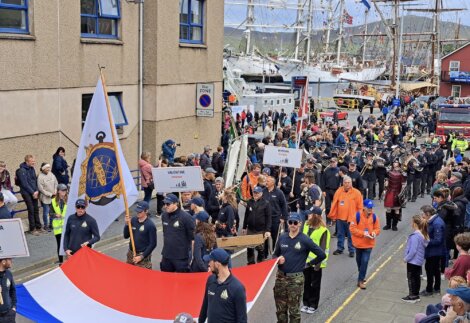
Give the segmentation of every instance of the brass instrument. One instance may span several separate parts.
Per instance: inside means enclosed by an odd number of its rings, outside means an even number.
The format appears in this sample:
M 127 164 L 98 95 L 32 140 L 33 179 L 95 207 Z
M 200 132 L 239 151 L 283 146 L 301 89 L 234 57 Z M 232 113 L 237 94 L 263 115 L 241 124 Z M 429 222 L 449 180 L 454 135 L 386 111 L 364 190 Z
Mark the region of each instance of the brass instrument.
M 346 153 L 345 153 L 342 155 L 338 157 L 338 163 L 343 164 L 344 162 L 345 157 L 346 157 L 350 154 L 350 150 L 347 150 Z
M 373 169 L 373 163 L 376 157 L 375 155 L 371 162 L 367 161 L 366 161 L 365 165 L 363 167 L 360 174 L 361 176 L 361 177 L 366 173 L 364 172 L 368 169 L 370 169 L 368 170 Z

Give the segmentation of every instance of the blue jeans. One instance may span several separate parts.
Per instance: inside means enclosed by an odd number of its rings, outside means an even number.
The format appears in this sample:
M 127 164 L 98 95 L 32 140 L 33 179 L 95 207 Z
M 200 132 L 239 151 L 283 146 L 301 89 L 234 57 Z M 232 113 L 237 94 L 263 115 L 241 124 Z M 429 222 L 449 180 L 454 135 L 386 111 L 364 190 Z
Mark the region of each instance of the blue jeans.
M 357 247 L 356 252 L 356 260 L 359 273 L 358 276 L 358 282 L 362 281 L 365 279 L 367 271 L 368 264 L 370 257 L 372 249 L 373 248 L 362 249 Z
M 52 222 L 49 219 L 49 213 L 51 204 L 45 204 L 41 202 L 41 204 L 43 211 L 43 224 L 45 228 L 49 226 L 48 225 Z
M 346 221 L 341 220 L 337 220 L 336 222 L 337 230 L 337 249 L 341 251 L 344 251 L 344 241 L 346 237 L 348 240 L 348 251 L 351 252 L 355 252 L 355 249 L 352 244 L 351 235 L 349 228 L 349 223 Z

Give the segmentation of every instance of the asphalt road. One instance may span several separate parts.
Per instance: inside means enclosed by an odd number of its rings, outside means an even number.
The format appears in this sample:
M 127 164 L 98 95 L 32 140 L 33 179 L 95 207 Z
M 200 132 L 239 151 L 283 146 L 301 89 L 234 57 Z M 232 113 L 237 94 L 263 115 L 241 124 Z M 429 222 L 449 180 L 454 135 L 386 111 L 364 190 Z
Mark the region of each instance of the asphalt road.
M 327 268 L 323 272 L 321 296 L 319 310 L 313 315 L 302 314 L 302 322 L 325 322 L 332 314 L 356 288 L 357 276 L 357 270 L 355 258 L 349 258 L 347 254 L 335 256 L 331 254 L 336 249 L 337 239 L 331 238 L 330 257 Z M 401 243 L 405 242 L 408 235 L 411 231 L 410 219 L 412 215 L 419 213 L 419 208 L 423 205 L 430 203 L 431 199 L 428 195 L 423 198 L 418 198 L 417 202 L 408 204 L 403 214 L 403 221 L 398 224 L 399 232 L 384 231 L 378 236 L 376 246 L 373 251 L 369 265 L 369 273 L 373 272 L 384 260 L 396 250 Z M 249 314 L 249 322 L 275 322 L 276 318 L 273 294 L 274 279 L 275 275 L 273 274 Z M 128 246 L 128 242 L 124 240 L 102 247 L 101 251 L 110 256 L 120 260 L 125 261 Z M 158 227 L 157 240 L 157 249 L 153 254 L 153 268 L 158 270 L 162 246 L 161 219 L 153 218 L 156 222 Z M 49 266 L 32 273 L 26 273 L 15 278 L 18 284 L 34 278 L 54 268 L 54 266 Z M 375 210 L 382 227 L 385 222 L 385 212 L 383 208 L 383 202 L 375 200 L 376 206 Z M 246 252 L 241 252 L 233 260 L 234 267 L 246 265 Z M 349 122 L 355 123 L 357 112 L 349 112 Z M 30 321 L 24 318 L 18 318 L 17 322 L 21 323 Z M 239 214 L 243 218 L 243 211 Z M 369 114 L 367 109 L 365 117 Z

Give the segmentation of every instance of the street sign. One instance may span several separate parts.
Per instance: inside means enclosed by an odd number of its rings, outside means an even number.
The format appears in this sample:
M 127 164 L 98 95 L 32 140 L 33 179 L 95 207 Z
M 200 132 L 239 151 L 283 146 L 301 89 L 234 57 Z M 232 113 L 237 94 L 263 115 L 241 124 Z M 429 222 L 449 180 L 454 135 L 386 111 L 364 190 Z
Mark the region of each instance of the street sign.
M 152 173 L 156 191 L 163 193 L 177 192 L 198 191 L 203 191 L 204 189 L 201 168 L 198 166 L 194 166 L 190 167 L 166 167 L 152 168 Z
M 19 218 L 0 220 L 0 259 L 5 258 L 28 257 L 29 253 L 28 247 L 23 228 L 21 219 Z
M 196 103 L 196 117 L 214 117 L 214 83 L 201 83 L 197 84 Z
M 397 106 L 397 107 L 401 105 L 400 99 L 393 99 L 392 104 L 393 106 Z

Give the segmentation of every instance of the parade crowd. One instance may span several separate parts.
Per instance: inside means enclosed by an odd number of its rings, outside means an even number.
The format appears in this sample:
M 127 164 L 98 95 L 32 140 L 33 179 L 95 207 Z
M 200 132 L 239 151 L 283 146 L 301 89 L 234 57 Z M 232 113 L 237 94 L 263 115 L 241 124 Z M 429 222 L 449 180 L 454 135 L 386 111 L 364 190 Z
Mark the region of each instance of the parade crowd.
M 314 314 L 319 309 L 322 273 L 327 267 L 329 255 L 355 258 L 358 271 L 356 284 L 359 289 L 367 289 L 367 267 L 373 248 L 382 230 L 398 231 L 400 226 L 411 225 L 415 231 L 408 237 L 404 258 L 406 263 L 409 293 L 401 299 L 405 302 L 414 303 L 427 296 L 443 293 L 442 303 L 429 305 L 425 313 L 416 314 L 416 322 L 439 322 L 444 317 L 452 322 L 463 322 L 470 317 L 470 290 L 467 286 L 470 242 L 470 195 L 469 158 L 464 156 L 468 143 L 461 133 L 451 134 L 445 151 L 434 134 L 435 114 L 431 109 L 403 102 L 402 107 L 381 109 L 379 118 L 372 114 L 365 119 L 361 108 L 357 126 L 350 127 L 340 126 L 337 117 L 324 123 L 315 109 L 301 131 L 297 131 L 295 115 L 287 116 L 284 112 L 272 111 L 256 118 L 247 110 L 233 122 L 229 108 L 225 112 L 221 145 L 214 150 L 206 145 L 202 152 L 176 157 L 177 144 L 171 139 L 164 142 L 157 162 L 153 164 L 151 153 L 143 152 L 139 164 L 144 199 L 137 203 L 134 217 L 126 217 L 122 235 L 127 240 L 130 236 L 129 222 L 134 244 L 130 242 L 126 260 L 130 264 L 151 269 L 153 252 L 157 243 L 155 222 L 149 217 L 156 215 L 163 226 L 163 246 L 159 269 L 168 272 L 213 272 L 208 279 L 199 322 L 247 322 L 245 289 L 241 282 L 230 273 L 232 251 L 217 247 L 217 238 L 241 235 L 263 234 L 265 243 L 247 249 L 247 265 L 255 264 L 271 257 L 278 259 L 274 293 L 278 322 L 300 322 L 301 313 Z M 6 169 L 5 163 L 0 162 L 0 218 L 11 218 L 16 200 L 11 193 L 13 181 L 18 186 L 28 209 L 29 233 L 36 235 L 52 230 L 57 242 L 59 263 L 65 261 L 59 254 L 60 241 L 64 233 L 64 252 L 68 258 L 84 246 L 92 247 L 101 237 L 93 214 L 86 213 L 88 200 L 77 199 L 74 212 L 63 229 L 69 180 L 64 148 L 60 147 L 54 155 L 52 166 L 44 162 L 36 176 L 34 156 L 28 155 L 13 176 Z M 151 167 L 201 166 L 204 190 L 200 192 L 166 193 L 155 192 Z M 235 186 L 226 187 L 223 176 L 231 134 L 235 129 L 235 135 L 263 133 L 261 138 L 252 137 L 249 141 L 247 172 Z M 16 306 L 13 278 L 8 270 L 12 261 L 4 258 L 0 263 L 0 322 L 10 322 Z M 274 167 L 263 163 L 264 148 L 269 145 L 303 149 L 304 156 L 299 168 Z M 422 203 L 421 214 L 405 214 L 406 204 L 416 202 Z M 386 224 L 381 223 L 373 208 L 383 203 Z M 441 289 L 441 274 L 449 280 L 449 288 L 445 296 Z M 150 211 L 150 201 L 155 193 L 157 208 Z M 426 288 L 421 291 L 421 275 L 426 277 Z M 42 224 L 39 215 L 39 201 L 43 210 Z M 330 251 L 333 237 L 335 247 Z M 420 120 L 426 120 L 425 128 Z

